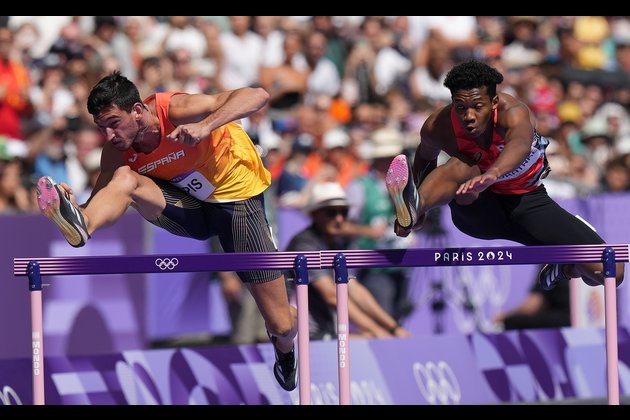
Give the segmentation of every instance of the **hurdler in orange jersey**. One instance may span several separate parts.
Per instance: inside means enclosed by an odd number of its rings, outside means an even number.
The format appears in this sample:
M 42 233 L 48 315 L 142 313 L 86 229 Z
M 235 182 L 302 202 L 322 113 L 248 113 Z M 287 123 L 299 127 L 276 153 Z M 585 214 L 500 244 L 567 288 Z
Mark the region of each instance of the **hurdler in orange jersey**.
M 57 184 L 49 177 L 42 177 L 38 183 L 38 203 L 43 214 L 54 222 L 71 245 L 77 247 L 83 246 L 97 230 L 115 223 L 130 206 L 137 210 L 147 221 L 176 235 L 203 240 L 217 235 L 224 252 L 277 252 L 265 213 L 263 192 L 270 184 L 271 178 L 250 138 L 236 121 L 245 118 L 261 109 L 269 99 L 268 93 L 261 88 L 242 88 L 213 95 L 177 93 L 158 93 L 142 101 L 136 86 L 117 71 L 100 80 L 91 91 L 88 100 L 88 110 L 105 138 L 99 177 L 88 201 L 79 207 L 70 188 L 64 184 Z M 297 333 L 297 312 L 289 303 L 284 277 L 279 270 L 236 271 L 253 296 L 264 319 L 275 350 L 274 376 L 282 388 L 291 391 L 297 386 L 297 365 L 292 342 Z

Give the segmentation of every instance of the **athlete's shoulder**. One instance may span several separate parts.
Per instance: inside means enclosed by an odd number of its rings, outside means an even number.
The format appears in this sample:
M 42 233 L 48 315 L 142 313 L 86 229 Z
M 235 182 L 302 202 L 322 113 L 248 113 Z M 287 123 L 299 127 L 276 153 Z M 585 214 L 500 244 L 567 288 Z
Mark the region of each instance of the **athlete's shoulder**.
M 499 93 L 498 120 L 498 125 L 505 127 L 510 127 L 521 123 L 528 122 L 534 124 L 533 114 L 526 103 L 511 95 L 504 93 Z
M 426 136 L 431 136 L 437 134 L 442 133 L 445 129 L 452 128 L 451 119 L 450 113 L 453 105 L 449 104 L 432 113 L 427 119 L 423 125 L 421 131 L 421 135 Z
M 176 91 L 160 92 L 155 93 L 148 97 L 143 101 L 146 103 L 152 102 L 163 103 L 172 103 L 175 98 L 179 99 L 184 98 L 190 94 L 182 92 Z
M 156 98 L 156 96 L 160 93 L 155 93 L 150 95 L 144 99 L 143 100 L 144 103 L 147 104 L 153 102 L 155 102 Z
M 145 98 L 143 101 L 147 106 L 153 106 L 166 109 L 170 107 L 172 103 L 171 99 L 179 92 L 157 92 Z
M 511 110 L 512 109 L 524 108 L 528 108 L 527 104 L 523 101 L 509 94 L 502 92 L 498 93 L 499 103 L 499 113 Z

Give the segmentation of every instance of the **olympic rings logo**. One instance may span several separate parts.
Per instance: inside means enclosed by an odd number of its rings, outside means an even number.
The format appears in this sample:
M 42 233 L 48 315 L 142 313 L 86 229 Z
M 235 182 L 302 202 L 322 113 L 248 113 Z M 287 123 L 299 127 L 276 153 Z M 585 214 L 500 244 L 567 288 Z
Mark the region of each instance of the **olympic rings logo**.
M 445 361 L 438 361 L 437 364 L 433 362 L 428 362 L 424 364 L 417 362 L 413 364 L 413 374 L 419 390 L 427 402 L 432 405 L 439 404 L 445 405 L 448 404 L 458 404 L 461 400 L 461 390 L 459 382 L 452 369 Z
M 177 258 L 165 258 L 163 259 L 159 258 L 155 260 L 155 265 L 161 269 L 162 270 L 172 270 L 177 266 L 179 262 Z

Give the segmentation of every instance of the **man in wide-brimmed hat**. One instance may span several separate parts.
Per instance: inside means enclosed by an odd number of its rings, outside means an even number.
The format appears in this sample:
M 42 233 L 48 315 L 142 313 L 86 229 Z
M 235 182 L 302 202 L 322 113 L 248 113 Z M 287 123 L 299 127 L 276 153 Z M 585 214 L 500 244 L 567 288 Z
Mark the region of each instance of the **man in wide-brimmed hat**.
M 350 205 L 345 192 L 338 182 L 321 182 L 313 185 L 307 205 L 302 209 L 312 218 L 312 224 L 294 236 L 287 247 L 287 251 L 316 251 L 347 248 L 349 227 L 354 224 L 346 219 Z M 367 338 L 403 337 L 411 334 L 403 327 L 381 307 L 372 294 L 356 279 L 350 276 L 348 291 L 349 321 L 356 327 L 355 335 Z M 332 339 L 336 337 L 336 290 L 333 269 L 312 269 L 308 271 L 309 281 L 309 289 L 310 339 Z

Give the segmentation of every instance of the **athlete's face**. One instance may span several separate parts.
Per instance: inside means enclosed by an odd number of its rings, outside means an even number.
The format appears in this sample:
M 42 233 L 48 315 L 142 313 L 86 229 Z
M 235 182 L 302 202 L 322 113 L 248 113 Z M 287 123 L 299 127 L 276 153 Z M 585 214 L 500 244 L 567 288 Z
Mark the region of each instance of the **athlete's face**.
M 120 151 L 128 150 L 137 139 L 142 131 L 141 121 L 142 105 L 136 103 L 130 113 L 120 109 L 117 105 L 113 105 L 107 108 L 100 113 L 94 116 L 94 121 L 107 140 L 116 149 Z
M 460 122 L 468 134 L 472 138 L 476 138 L 482 135 L 488 127 L 493 118 L 493 111 L 498 105 L 498 95 L 492 98 L 488 95 L 486 86 L 468 90 L 459 90 L 452 94 L 453 108 Z

